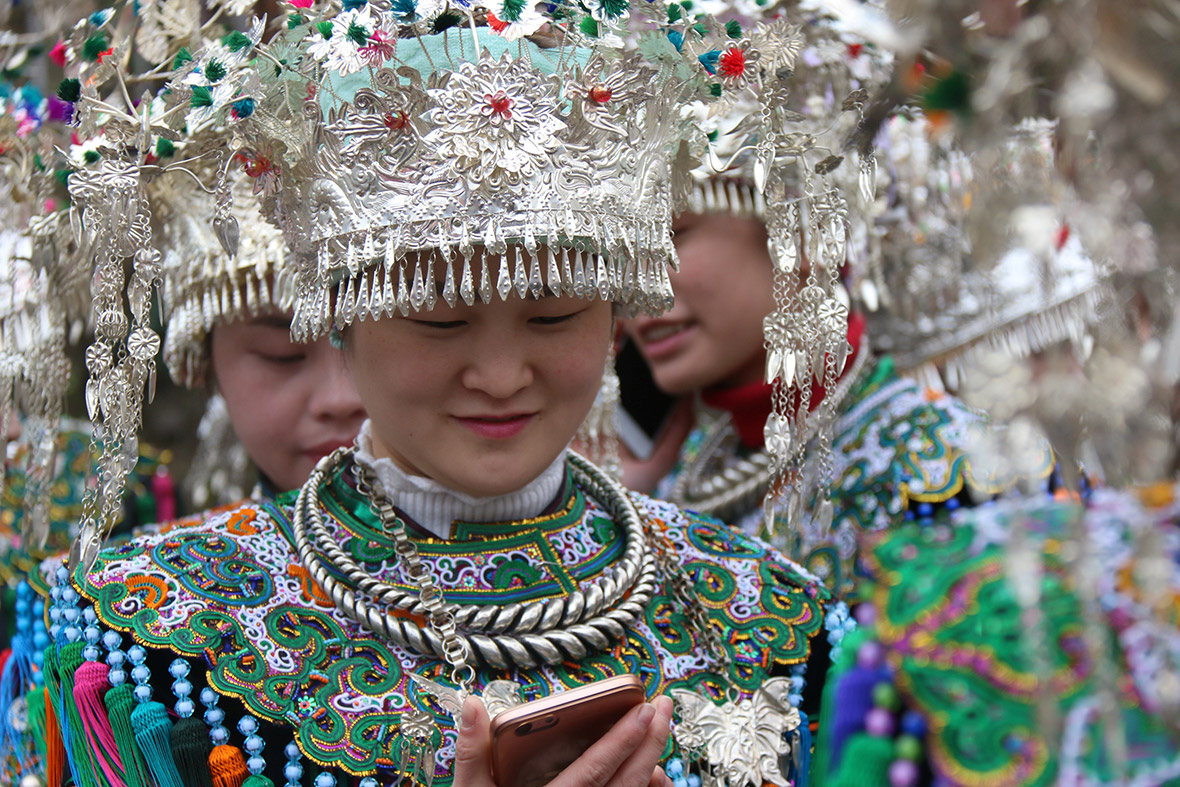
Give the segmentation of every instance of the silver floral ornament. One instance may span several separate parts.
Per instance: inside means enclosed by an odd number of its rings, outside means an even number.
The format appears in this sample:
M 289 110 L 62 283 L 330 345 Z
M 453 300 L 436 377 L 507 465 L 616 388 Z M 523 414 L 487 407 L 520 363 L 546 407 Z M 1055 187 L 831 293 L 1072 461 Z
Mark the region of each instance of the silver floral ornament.
M 455 174 L 474 192 L 493 192 L 501 187 L 516 188 L 548 166 L 560 145 L 557 135 L 565 126 L 559 106 L 557 84 L 528 67 L 525 62 L 505 56 L 498 61 L 485 56 L 477 63 L 465 62 L 450 75 L 445 87 L 427 90 L 436 104 L 427 114 L 434 127 L 424 138 L 424 143 L 434 148 L 437 158 L 450 161 Z
M 671 692 L 680 712 L 680 720 L 675 729 L 675 738 L 683 749 L 701 754 L 714 778 L 727 787 L 759 787 L 767 783 L 784 787 L 789 783 L 779 764 L 792 751 L 787 735 L 798 729 L 801 722 L 799 712 L 788 701 L 791 685 L 789 678 L 769 679 L 750 697 L 718 705 L 705 696 L 679 688 Z

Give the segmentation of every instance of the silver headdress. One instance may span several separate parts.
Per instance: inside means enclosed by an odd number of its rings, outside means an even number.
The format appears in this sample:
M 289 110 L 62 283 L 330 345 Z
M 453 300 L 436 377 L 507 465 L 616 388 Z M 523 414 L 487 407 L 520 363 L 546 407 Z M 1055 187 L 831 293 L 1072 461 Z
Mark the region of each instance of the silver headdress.
M 70 150 L 75 158 L 69 180 L 71 203 L 70 220 L 80 247 L 78 270 L 91 285 L 91 304 L 95 338 L 86 353 L 87 379 L 84 398 L 101 450 L 97 464 L 98 481 L 85 501 L 86 514 L 70 558 L 76 565 L 93 562 L 105 534 L 118 518 L 124 484 L 138 457 L 138 434 L 145 397 L 149 402 L 154 392 L 156 357 L 162 343 L 151 322 L 151 304 L 161 275 L 161 254 L 154 244 L 149 186 L 156 178 L 200 159 L 217 158 L 219 138 L 201 134 L 209 125 L 186 111 L 190 105 L 167 90 L 154 99 L 150 92 L 133 101 L 129 86 L 167 74 L 185 61 L 187 46 L 200 41 L 209 29 L 201 27 L 199 4 L 185 9 L 151 40 L 169 50 L 170 58 L 141 74 L 129 73 L 133 47 L 142 43 L 141 26 L 159 19 L 154 10 L 137 13 L 130 3 L 120 3 L 82 19 L 59 46 L 69 79 L 63 82 L 58 93 L 76 104 L 80 143 Z M 246 31 L 224 36 L 221 46 L 245 58 L 261 36 L 261 22 Z M 222 177 L 219 192 L 229 189 Z
M 773 409 L 765 430 L 768 473 L 765 523 L 771 531 L 794 524 L 806 500 L 819 520 L 832 514 L 826 495 L 829 431 L 835 412 L 835 396 L 825 396 L 815 410 L 810 409 L 816 385 L 831 393 L 852 349 L 847 340 L 849 298 L 839 279 L 854 250 L 848 239 L 865 235 L 863 220 L 873 196 L 875 174 L 872 141 L 859 134 L 870 90 L 882 80 L 888 55 L 850 33 L 832 16 L 783 2 L 764 9 L 725 5 L 733 18 L 725 29 L 732 37 L 728 46 L 701 53 L 727 90 L 718 101 L 697 107 L 713 141 L 710 168 L 700 168 L 683 208 L 696 212 L 719 213 L 757 218 L 766 224 L 774 269 L 776 310 L 765 317 L 766 380 L 774 386 Z M 804 446 L 817 437 L 820 472 L 801 474 Z M 785 486 L 777 481 L 807 478 L 814 488 L 798 481 Z
M 36 88 L 27 86 L 13 90 L 4 103 L 0 122 L 0 191 L 4 198 L 0 214 L 0 353 L 0 446 L 2 449 L 8 421 L 21 413 L 31 450 L 27 455 L 25 504 L 28 514 L 22 520 L 22 535 L 28 545 L 42 546 L 49 530 L 48 508 L 54 465 L 56 438 L 70 377 L 70 364 L 66 354 L 68 331 L 84 315 L 86 279 L 77 275 L 74 263 L 77 250 L 65 219 L 65 189 L 56 176 L 63 164 L 56 148 L 69 137 L 62 121 L 68 118 L 69 106 L 54 98 L 44 98 Z
M 163 302 L 167 322 L 163 354 L 174 381 L 192 389 L 205 385 L 209 373 L 208 336 L 214 325 L 275 310 L 290 311 L 295 301 L 294 271 L 281 232 L 258 217 L 258 199 L 252 195 L 252 181 L 243 173 L 236 174 L 229 183 L 233 196 L 231 211 L 239 229 L 238 253 L 231 257 L 211 230 L 218 210 L 215 195 L 207 193 L 186 173 L 178 173 L 156 182 L 150 191 L 162 258 Z
M 530 10 L 493 9 L 478 29 L 468 9 L 421 2 L 412 19 L 379 3 L 360 3 L 343 12 L 332 6 L 320 20 L 307 18 L 269 46 L 275 55 L 208 85 L 211 56 L 203 55 L 177 85 L 214 94 L 226 79 L 242 86 L 226 95 L 250 95 L 250 116 L 233 126 L 240 153 L 261 164 L 257 184 L 264 211 L 283 230 L 299 265 L 299 294 L 293 331 L 297 338 L 312 338 L 357 319 L 430 308 L 439 297 L 450 303 L 549 292 L 608 299 L 645 311 L 663 311 L 672 298 L 665 267 L 676 260 L 669 233 L 672 211 L 671 166 L 688 142 L 680 107 L 687 92 L 708 90 L 702 71 L 663 34 L 648 32 L 638 53 L 621 54 L 604 20 L 596 38 L 586 35 L 589 25 L 556 28 L 553 20 Z M 446 10 L 451 23 L 467 18 L 472 27 L 455 26 L 428 34 Z

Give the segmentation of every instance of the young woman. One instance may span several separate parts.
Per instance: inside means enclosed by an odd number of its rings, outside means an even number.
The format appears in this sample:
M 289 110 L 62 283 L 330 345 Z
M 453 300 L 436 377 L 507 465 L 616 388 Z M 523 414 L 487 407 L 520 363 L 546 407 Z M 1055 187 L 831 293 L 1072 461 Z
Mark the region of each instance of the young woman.
M 293 334 L 342 345 L 369 418 L 352 447 L 322 458 L 296 494 L 250 503 L 98 555 L 96 562 L 58 571 L 47 682 L 71 769 L 101 785 L 129 772 L 169 785 L 183 777 L 317 784 L 494 784 L 489 716 L 501 708 L 615 675 L 638 675 L 648 698 L 548 782 L 569 787 L 692 785 L 711 777 L 733 786 L 804 780 L 808 729 L 797 708 L 812 636 L 823 626 L 825 591 L 814 578 L 756 539 L 622 488 L 566 448 L 595 398 L 610 343 L 615 308 L 660 312 L 668 303 L 672 167 L 682 143 L 683 75 L 701 63 L 664 37 L 652 42 L 656 55 L 616 58 L 608 40 L 594 44 L 592 15 L 561 35 L 539 11 L 506 5 L 481 18 L 425 18 L 438 32 L 406 27 L 405 11 L 349 2 L 320 17 L 292 15 L 287 38 L 216 69 L 225 50 L 213 46 L 189 65 L 192 89 L 255 91 L 234 110 L 266 213 L 283 228 L 300 264 Z M 75 714 L 60 698 L 72 696 L 90 710 Z M 672 696 L 681 720 L 669 744 Z
M 680 269 L 670 274 L 677 303 L 662 316 L 629 318 L 624 325 L 661 391 L 690 401 L 674 412 L 650 463 L 634 462 L 623 479 L 677 504 L 739 524 L 746 532 L 766 536 L 844 595 L 855 590 L 860 536 L 914 519 L 924 522 L 944 521 L 959 507 L 1015 488 L 1044 487 L 1054 467 L 1049 449 L 1039 446 L 1021 463 L 1010 456 L 989 462 L 968 454 L 969 447 L 984 445 L 990 427 L 983 416 L 940 390 L 929 390 L 899 374 L 889 356 L 874 357 L 864 315 L 848 308 L 848 287 L 868 277 L 854 262 L 868 254 L 877 207 L 845 205 L 872 180 L 875 166 L 859 155 L 836 160 L 833 178 L 853 181 L 833 202 L 804 166 L 772 192 L 758 185 L 756 156 L 742 153 L 748 126 L 729 120 L 718 125 L 740 129 L 717 143 L 736 150 L 731 170 L 697 179 L 674 229 Z M 838 21 L 820 14 L 807 25 L 800 56 L 810 68 L 800 71 L 790 100 L 800 129 L 811 133 L 817 159 L 854 128 L 874 71 L 865 67 L 874 49 L 845 36 Z M 840 244 L 825 244 L 825 219 L 839 226 Z M 769 491 L 776 522 L 765 522 Z M 920 245 L 916 229 L 901 241 Z M 684 428 L 689 408 L 696 423 Z
M 154 183 L 153 196 L 163 258 L 164 300 L 167 317 L 164 357 L 174 381 L 189 388 L 210 390 L 212 398 L 202 428 L 207 443 L 199 447 L 187 485 L 194 493 L 194 504 L 199 507 L 241 499 L 242 478 L 231 471 L 238 455 L 258 469 L 258 494 L 272 494 L 299 487 L 317 461 L 335 449 L 352 443 L 365 414 L 340 352 L 325 339 L 301 345 L 290 340 L 290 326 L 294 297 L 293 267 L 280 232 L 257 218 L 257 198 L 250 193 L 252 181 L 237 169 L 233 187 L 241 237 L 236 255 L 230 257 L 209 230 L 216 208 L 214 198 L 201 190 L 187 173 L 174 173 Z

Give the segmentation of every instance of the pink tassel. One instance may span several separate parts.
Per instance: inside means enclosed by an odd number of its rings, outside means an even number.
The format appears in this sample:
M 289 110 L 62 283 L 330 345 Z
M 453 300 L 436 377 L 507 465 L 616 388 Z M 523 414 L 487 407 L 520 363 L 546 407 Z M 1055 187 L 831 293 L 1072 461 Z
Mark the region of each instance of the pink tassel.
M 156 505 L 157 521 L 161 523 L 169 522 L 177 518 L 177 511 L 175 486 L 171 477 L 166 468 L 160 466 L 150 480 L 150 489 Z
M 123 775 L 123 766 L 119 757 L 115 739 L 103 701 L 104 694 L 111 688 L 108 678 L 109 669 L 107 665 L 94 661 L 84 661 L 75 672 L 73 693 L 86 738 L 96 765 L 100 767 L 110 787 L 127 787 Z

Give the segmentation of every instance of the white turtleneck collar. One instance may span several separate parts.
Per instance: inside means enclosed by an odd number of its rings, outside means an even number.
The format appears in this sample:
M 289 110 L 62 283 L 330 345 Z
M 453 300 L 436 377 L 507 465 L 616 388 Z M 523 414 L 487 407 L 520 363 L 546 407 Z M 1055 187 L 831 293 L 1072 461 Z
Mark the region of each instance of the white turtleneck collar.
M 566 452 L 562 452 L 538 477 L 520 489 L 504 495 L 489 497 L 475 497 L 452 490 L 429 478 L 408 474 L 388 458 L 377 458 L 373 455 L 371 422 L 366 420 L 356 438 L 356 460 L 371 468 L 384 487 L 394 505 L 419 525 L 441 539 L 449 539 L 454 521 L 479 522 L 497 522 L 532 518 L 538 516 L 557 496 L 563 483 Z

